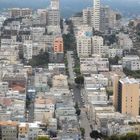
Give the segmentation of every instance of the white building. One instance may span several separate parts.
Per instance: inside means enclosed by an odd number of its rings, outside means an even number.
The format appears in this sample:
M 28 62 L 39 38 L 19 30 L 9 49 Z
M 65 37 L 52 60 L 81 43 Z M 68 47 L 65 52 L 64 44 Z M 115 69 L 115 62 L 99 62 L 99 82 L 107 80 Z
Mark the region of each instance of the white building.
M 93 5 L 94 9 L 94 29 L 98 31 L 100 30 L 100 0 L 93 0 L 94 2 L 94 7 Z
M 58 9 L 48 9 L 47 12 L 47 25 L 50 26 L 59 26 L 60 24 L 60 10 Z
M 9 86 L 8 82 L 0 82 L 0 95 L 4 95 L 8 92 Z
M 86 56 L 87 57 L 91 55 L 91 37 L 85 36 L 77 36 L 77 49 L 78 57 L 85 57 Z
M 108 48 L 108 46 L 104 46 L 104 42 L 103 37 L 99 36 L 93 36 L 92 39 L 92 54 L 100 55 L 101 56 L 105 56 L 107 54 L 109 46 Z
M 108 58 L 101 58 L 101 57 L 96 55 L 96 56 L 81 58 L 80 59 L 80 66 L 82 71 L 81 72 L 87 73 L 86 70 L 87 70 L 91 67 L 93 67 L 91 70 L 93 69 L 94 70 L 90 72 L 93 73 L 101 72 L 105 71 L 109 71 L 109 63 Z M 85 67 L 88 66 L 88 68 Z
M 47 10 L 45 9 L 37 9 L 37 15 L 39 16 L 40 20 L 40 24 L 42 25 L 46 25 L 47 23 Z
M 123 56 L 122 62 L 123 68 L 126 68 L 133 71 L 138 70 L 140 70 L 140 60 L 139 56 L 135 55 L 128 55 L 124 57 Z
M 129 50 L 133 48 L 133 43 L 131 39 L 130 39 L 128 34 L 119 33 L 119 36 L 118 34 L 119 42 L 118 40 L 120 47 L 121 45 L 122 49 L 127 50 Z
M 60 4 L 59 0 L 51 0 L 51 5 L 49 6 L 53 9 L 59 9 L 60 6 L 58 5 Z
M 85 86 L 92 86 L 98 84 L 103 86 L 106 87 L 108 86 L 108 77 L 107 79 L 104 75 L 100 74 L 90 74 L 92 75 L 88 77 L 84 77 L 84 80 Z
M 114 58 L 116 56 L 122 57 L 123 55 L 123 49 L 119 48 L 110 48 L 108 52 L 108 56 L 111 58 Z
M 24 54 L 24 58 L 28 59 L 26 60 L 32 59 L 33 51 L 33 44 L 28 42 L 29 43 L 24 43 L 24 47 L 23 50 Z
M 94 18 L 93 13 L 93 8 L 91 7 L 87 7 L 89 8 L 83 9 L 83 24 L 88 25 L 91 27 L 93 27 L 93 22 Z

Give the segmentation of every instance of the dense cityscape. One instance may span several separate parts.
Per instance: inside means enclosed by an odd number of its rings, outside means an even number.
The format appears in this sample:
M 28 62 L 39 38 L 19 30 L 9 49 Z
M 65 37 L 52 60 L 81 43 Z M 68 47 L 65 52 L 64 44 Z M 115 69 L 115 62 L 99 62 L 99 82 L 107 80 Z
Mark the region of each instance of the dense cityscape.
M 103 4 L 101 0 L 93 0 L 92 6 L 84 9 L 73 15 L 69 18 L 65 18 L 61 17 L 60 0 L 51 0 L 47 8 L 34 10 L 30 8 L 8 8 L 0 13 L 0 140 L 93 140 L 136 140 L 140 139 L 140 18 L 138 16 L 130 20 L 124 18 L 122 13 L 117 10 L 112 9 L 112 7 Z

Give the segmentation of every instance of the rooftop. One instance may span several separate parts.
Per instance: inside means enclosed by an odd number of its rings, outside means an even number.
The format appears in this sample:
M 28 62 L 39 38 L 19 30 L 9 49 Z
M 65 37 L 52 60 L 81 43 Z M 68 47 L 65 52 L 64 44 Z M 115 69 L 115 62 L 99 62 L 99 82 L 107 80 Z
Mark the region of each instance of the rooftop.
M 137 83 L 138 85 L 139 81 L 133 78 L 125 77 L 127 78 L 120 79 L 121 84 L 122 83 L 131 84 L 136 84 Z

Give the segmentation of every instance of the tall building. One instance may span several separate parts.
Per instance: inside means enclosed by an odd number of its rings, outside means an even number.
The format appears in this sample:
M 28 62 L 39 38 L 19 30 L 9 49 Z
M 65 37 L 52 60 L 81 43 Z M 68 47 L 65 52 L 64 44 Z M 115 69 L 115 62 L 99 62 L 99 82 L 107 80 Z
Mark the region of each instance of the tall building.
M 110 20 L 109 22 L 110 18 L 110 7 L 108 6 L 103 6 L 101 7 L 100 16 L 100 30 L 103 32 L 107 31 L 109 28 L 109 24 Z
M 103 37 L 99 36 L 93 36 L 92 39 L 92 54 L 96 54 L 101 56 L 105 56 L 107 54 L 108 50 L 108 46 L 104 46 L 104 42 Z
M 87 36 L 83 36 L 85 35 L 81 36 L 78 36 L 77 39 L 77 49 L 78 57 L 83 57 L 92 55 L 91 54 L 91 37 Z
M 60 11 L 57 9 L 48 9 L 47 14 L 47 25 L 50 26 L 59 26 L 60 24 Z
M 59 4 L 59 0 L 51 0 L 50 8 L 47 10 L 47 25 L 50 26 L 60 26 L 60 11 Z
M 88 25 L 91 27 L 93 27 L 93 18 L 94 20 L 93 13 L 93 8 L 91 7 L 87 7 L 89 8 L 83 9 L 83 24 Z
M 127 78 L 123 78 L 119 80 L 118 81 L 118 77 L 115 77 L 114 86 L 114 103 L 116 110 L 123 114 L 125 114 L 130 115 L 135 117 L 139 115 L 140 114 L 139 95 L 140 91 L 139 86 L 139 82 L 136 80 L 135 79 L 126 77 Z
M 93 26 L 95 30 L 99 31 L 100 29 L 100 0 L 94 0 L 94 6 L 93 4 L 94 12 L 93 10 L 94 18 L 94 26 Z
M 47 10 L 45 9 L 38 9 L 37 12 L 38 17 L 39 16 L 41 26 L 42 25 L 46 25 L 47 23 Z
M 51 8 L 52 9 L 60 9 L 59 4 L 59 0 L 51 0 L 51 6 L 50 4 Z

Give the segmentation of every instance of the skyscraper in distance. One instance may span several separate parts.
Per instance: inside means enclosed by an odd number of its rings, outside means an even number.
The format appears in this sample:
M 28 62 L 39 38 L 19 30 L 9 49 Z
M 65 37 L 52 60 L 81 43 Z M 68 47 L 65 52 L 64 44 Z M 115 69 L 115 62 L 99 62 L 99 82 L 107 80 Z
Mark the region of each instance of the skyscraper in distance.
M 61 8 L 58 6 L 60 6 L 59 2 L 60 4 L 59 0 L 51 0 L 51 9 L 57 9 L 57 10 Z
M 94 21 L 92 22 L 94 22 L 93 26 L 95 30 L 99 31 L 100 29 L 100 6 L 101 8 L 100 4 L 100 0 L 93 0 L 93 4 L 94 12 L 93 10 L 94 17 Z
M 47 11 L 47 25 L 50 26 L 59 26 L 60 24 L 60 11 L 59 4 L 59 0 L 51 0 L 50 6 Z

